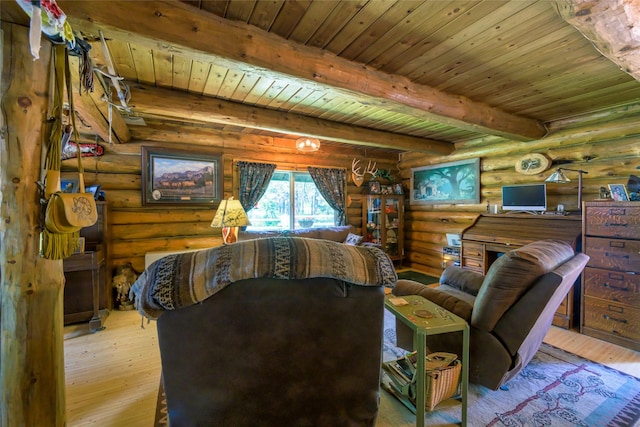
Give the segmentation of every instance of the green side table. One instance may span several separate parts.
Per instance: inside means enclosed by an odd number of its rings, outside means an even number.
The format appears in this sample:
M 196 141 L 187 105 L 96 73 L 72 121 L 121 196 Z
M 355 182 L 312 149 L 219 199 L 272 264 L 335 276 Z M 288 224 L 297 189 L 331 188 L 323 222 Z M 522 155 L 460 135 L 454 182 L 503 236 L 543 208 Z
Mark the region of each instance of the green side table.
M 385 307 L 413 331 L 413 346 L 417 353 L 416 382 L 417 393 L 415 407 L 409 402 L 402 401 L 410 410 L 416 414 L 416 426 L 425 427 L 425 398 L 426 354 L 427 336 L 458 331 L 463 331 L 462 377 L 461 382 L 462 419 L 461 423 L 462 427 L 467 427 L 467 409 L 469 341 L 469 326 L 465 320 L 446 310 L 434 303 L 420 296 L 410 295 L 399 297 L 388 295 L 385 299 Z M 409 305 L 397 306 L 389 301 L 393 298 L 401 298 L 407 301 Z M 421 309 L 429 312 L 433 315 L 427 318 L 420 316 L 425 314 Z

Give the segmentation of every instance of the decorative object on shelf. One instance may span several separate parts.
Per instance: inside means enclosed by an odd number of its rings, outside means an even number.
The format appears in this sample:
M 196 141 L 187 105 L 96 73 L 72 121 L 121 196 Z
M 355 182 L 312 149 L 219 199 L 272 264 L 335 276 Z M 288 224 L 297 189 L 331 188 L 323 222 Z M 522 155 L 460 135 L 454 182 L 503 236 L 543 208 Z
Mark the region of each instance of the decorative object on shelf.
M 393 190 L 394 194 L 398 195 L 402 195 L 403 193 L 403 189 L 402 184 L 398 183 L 394 184 L 393 185 Z
M 572 169 L 564 168 L 558 168 L 555 172 L 546 179 L 545 182 L 554 183 L 559 183 L 564 184 L 572 181 L 568 178 L 567 178 L 563 171 L 570 171 L 578 173 L 578 211 L 581 211 L 582 207 L 582 174 L 588 174 L 588 172 L 581 170 Z
M 318 151 L 321 145 L 319 140 L 316 138 L 307 137 L 303 137 L 296 140 L 296 147 L 299 151 L 306 152 L 313 152 Z
M 366 170 L 362 173 L 360 173 L 361 168 L 357 166 L 360 160 L 354 158 L 352 162 L 352 180 L 357 187 L 359 187 L 363 184 L 366 174 L 370 174 L 374 178 L 378 171 L 376 168 L 376 162 L 371 163 L 370 160 L 368 164 Z
M 390 170 L 386 169 L 378 169 L 375 174 L 374 177 L 378 177 L 389 181 L 393 181 L 394 179 L 391 174 Z
M 551 164 L 551 160 L 543 154 L 539 153 L 530 153 L 521 157 L 516 161 L 515 166 L 515 171 L 522 174 L 529 175 L 533 175 L 541 173 L 548 169 Z
M 410 204 L 467 204 L 480 202 L 480 166 L 479 158 L 459 161 L 411 169 L 410 192 Z
M 381 194 L 381 184 L 377 181 L 369 181 L 368 184 L 368 190 L 369 194 Z
M 238 227 L 250 225 L 250 222 L 239 200 L 235 200 L 232 196 L 227 200 L 222 200 L 211 223 L 211 228 L 222 228 L 223 244 L 229 244 L 237 242 L 238 231 Z
M 627 183 L 627 188 L 629 193 L 629 197 L 630 201 L 640 201 L 640 178 L 634 175 L 630 175 L 629 179 Z
M 222 196 L 222 163 L 221 156 L 143 146 L 142 151 L 142 206 L 165 205 L 210 205 L 221 200 Z
M 599 190 L 599 199 L 597 200 L 609 200 L 611 199 L 611 195 L 610 191 L 606 188 L 602 186 L 601 186 Z
M 611 193 L 611 196 L 614 201 L 629 201 L 629 196 L 626 190 L 626 188 L 624 184 L 608 184 L 609 189 Z

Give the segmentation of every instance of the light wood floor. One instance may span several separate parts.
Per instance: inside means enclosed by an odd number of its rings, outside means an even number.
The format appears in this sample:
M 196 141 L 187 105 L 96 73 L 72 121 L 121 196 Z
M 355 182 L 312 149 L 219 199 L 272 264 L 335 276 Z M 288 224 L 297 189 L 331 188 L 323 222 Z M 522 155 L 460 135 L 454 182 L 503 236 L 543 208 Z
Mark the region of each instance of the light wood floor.
M 91 335 L 85 325 L 65 327 L 65 355 L 67 422 L 68 427 L 90 426 L 111 427 L 152 427 L 153 423 L 160 373 L 160 361 L 155 322 L 143 324 L 140 316 L 134 311 L 113 311 L 106 320 L 106 329 Z M 553 327 L 544 341 L 640 378 L 640 353 L 617 346 L 570 331 Z M 414 425 L 415 419 L 411 413 L 394 399 L 383 399 L 377 423 L 379 427 Z

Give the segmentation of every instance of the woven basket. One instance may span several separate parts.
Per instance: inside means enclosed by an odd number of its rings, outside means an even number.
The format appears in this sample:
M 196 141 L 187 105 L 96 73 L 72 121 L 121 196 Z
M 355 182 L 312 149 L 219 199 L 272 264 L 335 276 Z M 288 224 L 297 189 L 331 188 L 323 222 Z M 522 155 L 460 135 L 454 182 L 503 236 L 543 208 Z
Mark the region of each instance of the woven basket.
M 441 402 L 458 394 L 458 390 L 462 365 L 459 359 L 449 366 L 426 371 L 425 384 L 425 409 L 431 411 Z

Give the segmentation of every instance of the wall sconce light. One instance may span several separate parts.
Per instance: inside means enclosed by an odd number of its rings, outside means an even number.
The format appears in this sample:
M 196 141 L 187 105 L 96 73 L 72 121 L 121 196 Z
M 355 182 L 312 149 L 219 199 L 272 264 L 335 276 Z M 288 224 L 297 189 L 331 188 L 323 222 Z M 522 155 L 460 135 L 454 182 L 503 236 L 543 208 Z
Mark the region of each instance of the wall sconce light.
M 311 152 L 318 151 L 320 147 L 320 142 L 317 138 L 303 137 L 296 140 L 296 146 L 299 151 L 306 152 Z
M 250 225 L 250 222 L 239 200 L 235 200 L 231 197 L 227 200 L 222 200 L 211 223 L 211 228 L 222 228 L 223 243 L 226 244 L 234 243 L 237 241 L 238 231 L 238 227 L 243 226 Z
M 582 170 L 569 169 L 565 168 L 558 168 L 554 173 L 545 180 L 545 182 L 556 183 L 560 183 L 564 184 L 572 181 L 568 178 L 567 178 L 563 171 L 567 171 L 578 172 L 578 210 L 581 211 L 582 209 L 582 175 L 589 173 Z

